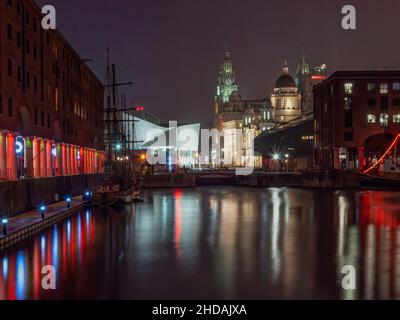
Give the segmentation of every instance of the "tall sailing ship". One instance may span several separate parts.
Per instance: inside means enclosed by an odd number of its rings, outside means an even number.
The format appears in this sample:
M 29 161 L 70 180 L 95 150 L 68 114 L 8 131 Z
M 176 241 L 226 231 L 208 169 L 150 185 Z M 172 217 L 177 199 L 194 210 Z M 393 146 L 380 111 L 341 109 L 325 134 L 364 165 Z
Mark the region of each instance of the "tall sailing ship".
M 134 132 L 134 121 L 125 120 L 124 113 L 135 109 L 126 107 L 126 97 L 122 95 L 120 107 L 118 97 L 117 88 L 121 86 L 131 85 L 133 82 L 117 83 L 116 78 L 116 65 L 110 63 L 110 52 L 107 48 L 107 63 L 106 106 L 104 110 L 106 156 L 106 173 L 104 181 L 93 193 L 93 204 L 104 206 L 123 205 L 132 203 L 140 200 L 140 180 L 139 176 L 135 174 L 132 163 L 129 146 L 133 143 L 135 145 L 134 133 L 133 135 L 133 142 L 130 137 L 125 133 L 130 131 L 125 129 L 132 126 Z

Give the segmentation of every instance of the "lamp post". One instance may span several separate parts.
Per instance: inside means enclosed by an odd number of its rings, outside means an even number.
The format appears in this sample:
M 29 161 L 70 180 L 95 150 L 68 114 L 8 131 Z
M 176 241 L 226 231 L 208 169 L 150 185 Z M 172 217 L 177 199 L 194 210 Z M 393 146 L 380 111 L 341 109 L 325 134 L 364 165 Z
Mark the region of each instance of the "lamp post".
M 71 207 L 71 197 L 67 197 L 66 200 L 67 204 L 67 208 L 70 209 Z
M 45 220 L 45 212 L 46 208 L 43 204 L 40 208 L 41 218 L 43 220 Z
M 289 154 L 285 154 L 285 158 L 286 158 L 285 162 L 286 164 L 287 172 L 289 172 Z
M 4 236 L 7 235 L 7 229 L 8 219 L 2 219 L 3 233 Z

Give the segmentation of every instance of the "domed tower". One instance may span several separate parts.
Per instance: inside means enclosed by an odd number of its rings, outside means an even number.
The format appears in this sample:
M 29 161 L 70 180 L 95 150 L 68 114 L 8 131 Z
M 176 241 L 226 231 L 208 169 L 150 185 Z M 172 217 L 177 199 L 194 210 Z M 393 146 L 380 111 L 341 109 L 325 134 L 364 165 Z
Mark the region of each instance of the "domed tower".
M 217 88 L 214 104 L 214 127 L 221 130 L 225 111 L 230 109 L 228 105 L 232 103 L 236 104 L 240 103 L 241 98 L 238 89 L 238 85 L 236 84 L 235 73 L 232 62 L 231 54 L 226 47 L 224 60 L 220 68 L 218 79 Z
M 238 91 L 238 87 L 235 80 L 235 73 L 233 67 L 230 51 L 226 50 L 224 60 L 219 73 L 217 89 L 217 98 L 221 103 L 225 103 L 229 102 L 229 98 L 234 91 Z
M 277 80 L 273 92 L 271 96 L 271 103 L 274 109 L 275 117 L 275 122 L 280 123 L 286 123 L 300 116 L 301 116 L 301 96 L 299 92 L 295 81 L 289 73 L 289 69 L 285 61 L 285 64 L 282 69 L 282 74 Z

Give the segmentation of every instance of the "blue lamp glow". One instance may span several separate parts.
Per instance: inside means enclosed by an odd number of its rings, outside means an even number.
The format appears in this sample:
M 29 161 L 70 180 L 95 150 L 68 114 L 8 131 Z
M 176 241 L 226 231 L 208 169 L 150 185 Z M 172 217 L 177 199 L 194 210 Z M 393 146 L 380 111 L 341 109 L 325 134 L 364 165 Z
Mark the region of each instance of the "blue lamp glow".
M 68 209 L 72 208 L 71 207 L 71 197 L 67 197 L 66 200 Z
M 8 219 L 4 219 L 6 218 L 2 219 L 3 233 L 3 235 L 7 235 L 7 229 Z
M 42 220 L 46 219 L 45 218 L 45 212 L 46 208 L 43 204 L 41 207 L 40 205 L 40 209 L 39 207 L 40 211 Z

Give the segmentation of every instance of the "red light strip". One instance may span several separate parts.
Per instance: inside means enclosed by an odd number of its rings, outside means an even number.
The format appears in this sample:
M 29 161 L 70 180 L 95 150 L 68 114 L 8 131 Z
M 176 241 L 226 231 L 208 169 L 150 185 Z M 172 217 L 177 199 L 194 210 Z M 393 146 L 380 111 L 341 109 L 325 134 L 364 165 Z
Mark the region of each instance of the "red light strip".
M 400 134 L 398 134 L 393 141 L 389 147 L 379 160 L 373 165 L 362 173 L 365 174 L 372 170 L 374 168 L 384 160 L 384 159 L 390 151 L 395 145 L 399 139 L 400 138 Z

